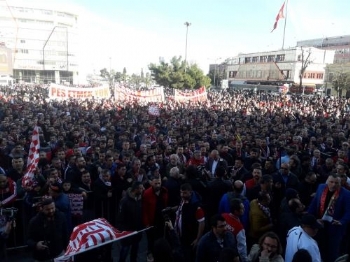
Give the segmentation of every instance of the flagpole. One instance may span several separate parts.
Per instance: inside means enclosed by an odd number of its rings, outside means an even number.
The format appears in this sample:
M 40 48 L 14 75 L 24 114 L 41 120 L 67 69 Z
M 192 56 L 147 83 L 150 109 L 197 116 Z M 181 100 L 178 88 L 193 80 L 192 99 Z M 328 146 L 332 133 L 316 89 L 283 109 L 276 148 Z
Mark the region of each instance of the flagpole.
M 282 50 L 284 49 L 285 37 L 286 26 L 288 13 L 288 0 L 286 0 L 285 9 L 285 19 L 284 24 L 283 35 Z

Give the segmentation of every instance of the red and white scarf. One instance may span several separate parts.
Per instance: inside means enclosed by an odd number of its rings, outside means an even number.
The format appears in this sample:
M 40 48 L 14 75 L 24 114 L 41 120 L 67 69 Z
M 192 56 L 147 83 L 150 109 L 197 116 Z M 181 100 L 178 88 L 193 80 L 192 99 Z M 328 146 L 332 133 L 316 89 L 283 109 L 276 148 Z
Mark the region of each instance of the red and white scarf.
M 328 212 L 331 217 L 333 215 L 335 203 L 337 199 L 339 196 L 340 189 L 338 189 L 334 192 L 332 197 L 331 198 L 327 207 L 325 205 L 327 195 L 329 191 L 329 189 L 327 185 L 326 188 L 323 190 L 320 201 L 320 211 L 319 209 L 320 218 L 321 216 L 322 218 L 326 211 Z

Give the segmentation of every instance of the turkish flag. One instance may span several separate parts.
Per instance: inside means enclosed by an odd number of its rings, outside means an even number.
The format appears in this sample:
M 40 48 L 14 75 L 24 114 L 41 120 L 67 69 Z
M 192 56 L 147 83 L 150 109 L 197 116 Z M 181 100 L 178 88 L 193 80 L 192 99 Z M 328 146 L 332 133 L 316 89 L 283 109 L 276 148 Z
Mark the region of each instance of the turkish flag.
M 277 27 L 279 19 L 284 18 L 283 9 L 284 11 L 285 2 L 284 2 L 279 11 L 276 17 L 276 18 L 273 28 L 271 32 L 273 32 Z

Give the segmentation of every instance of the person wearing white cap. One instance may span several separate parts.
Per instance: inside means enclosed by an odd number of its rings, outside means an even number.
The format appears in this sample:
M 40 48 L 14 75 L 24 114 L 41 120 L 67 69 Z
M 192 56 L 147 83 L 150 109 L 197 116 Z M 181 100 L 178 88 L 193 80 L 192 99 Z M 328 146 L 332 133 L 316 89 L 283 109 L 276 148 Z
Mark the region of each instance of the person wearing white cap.
M 310 254 L 313 262 L 321 262 L 321 258 L 319 248 L 317 242 L 313 238 L 317 233 L 320 228 L 322 228 L 321 224 L 317 222 L 316 218 L 312 214 L 307 214 L 302 217 L 301 226 L 294 227 L 290 229 L 287 235 L 287 243 L 285 257 L 285 262 L 292 262 L 294 254 L 299 250 L 303 249 L 307 250 Z

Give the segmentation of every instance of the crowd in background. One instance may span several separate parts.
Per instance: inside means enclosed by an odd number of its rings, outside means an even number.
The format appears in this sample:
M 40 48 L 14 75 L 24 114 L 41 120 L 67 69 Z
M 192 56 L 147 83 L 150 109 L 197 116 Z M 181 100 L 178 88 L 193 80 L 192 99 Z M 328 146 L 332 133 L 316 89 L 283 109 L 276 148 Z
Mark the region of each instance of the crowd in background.
M 49 235 L 50 241 L 61 241 L 59 248 L 41 243 L 40 226 L 34 223 L 52 215 L 49 209 L 52 205 L 63 213 L 64 227 L 67 237 L 75 225 L 103 216 L 113 225 L 123 230 L 139 230 L 152 226 L 147 232 L 149 261 L 281 261 L 292 261 L 295 252 L 303 258 L 303 250 L 313 257 L 311 261 L 332 261 L 349 250 L 350 195 L 349 191 L 350 126 L 349 101 L 343 98 L 311 96 L 278 95 L 264 92 L 222 90 L 208 93 L 208 102 L 177 102 L 170 99 L 158 104 L 160 116 L 149 115 L 147 106 L 140 106 L 137 102 L 117 103 L 111 99 L 99 101 L 83 100 L 49 101 L 45 86 L 37 86 L 33 89 L 20 89 L 31 97 L 27 102 L 17 95 L 5 100 L 9 94 L 4 94 L 0 107 L 0 208 L 7 208 L 14 205 L 16 199 L 23 199 L 17 220 L 31 221 L 29 228 L 22 227 L 28 237 L 27 243 L 34 251 L 34 258 L 40 262 L 48 258 L 40 251 L 50 249 L 51 256 L 60 254 L 68 239 L 58 239 Z M 33 187 L 29 189 L 22 187 L 32 132 L 37 124 L 40 128 L 40 157 Z M 131 248 L 131 261 L 135 261 L 141 236 L 137 235 L 123 242 L 119 261 L 123 261 Z M 305 239 L 302 245 L 293 248 L 291 239 L 296 232 Z M 11 223 L 3 222 L 5 235 L 10 235 Z M 52 200 L 42 199 L 43 196 L 50 196 Z

